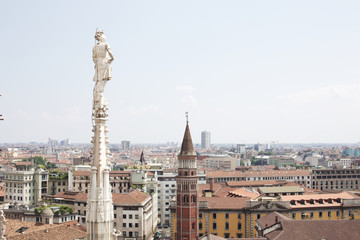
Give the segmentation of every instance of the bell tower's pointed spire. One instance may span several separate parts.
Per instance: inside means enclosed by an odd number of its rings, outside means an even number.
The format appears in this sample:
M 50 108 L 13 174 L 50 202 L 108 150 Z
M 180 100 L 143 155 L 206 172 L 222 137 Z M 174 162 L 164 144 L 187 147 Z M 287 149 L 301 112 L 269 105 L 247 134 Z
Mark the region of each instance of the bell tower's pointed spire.
M 143 150 L 141 153 L 140 159 L 140 163 L 141 165 L 145 165 L 145 160 Z
M 179 156 L 187 156 L 196 155 L 194 149 L 192 140 L 189 125 L 188 116 L 188 112 L 186 112 L 186 127 L 185 131 L 181 148 L 181 152 L 180 152 Z

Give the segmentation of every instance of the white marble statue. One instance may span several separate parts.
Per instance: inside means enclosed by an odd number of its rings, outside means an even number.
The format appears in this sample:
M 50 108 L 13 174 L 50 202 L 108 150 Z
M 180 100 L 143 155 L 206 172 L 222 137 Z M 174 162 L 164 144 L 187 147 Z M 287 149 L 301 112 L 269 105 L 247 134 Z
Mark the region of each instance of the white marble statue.
M 5 216 L 3 210 L 0 210 L 0 240 L 6 240 L 5 236 L 3 235 L 5 235 L 6 225 L 6 221 Z
M 95 111 L 102 109 L 107 109 L 108 105 L 106 100 L 103 96 L 104 89 L 107 81 L 111 80 L 112 75 L 111 64 L 114 59 L 110 46 L 106 41 L 106 38 L 103 30 L 98 30 L 95 35 L 95 39 L 97 40 L 97 44 L 93 48 L 93 61 L 95 64 L 95 74 L 93 79 L 95 82 L 94 91 L 94 105 L 93 107 Z

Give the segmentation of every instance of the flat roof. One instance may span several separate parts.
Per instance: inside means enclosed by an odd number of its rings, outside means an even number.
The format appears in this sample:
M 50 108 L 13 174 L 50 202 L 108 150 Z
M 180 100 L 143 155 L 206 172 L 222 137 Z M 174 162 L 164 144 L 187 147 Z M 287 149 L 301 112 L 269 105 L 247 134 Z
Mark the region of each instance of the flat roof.
M 301 192 L 305 192 L 304 189 L 298 186 L 281 186 L 279 187 L 259 187 L 259 191 L 262 193 L 290 193 Z

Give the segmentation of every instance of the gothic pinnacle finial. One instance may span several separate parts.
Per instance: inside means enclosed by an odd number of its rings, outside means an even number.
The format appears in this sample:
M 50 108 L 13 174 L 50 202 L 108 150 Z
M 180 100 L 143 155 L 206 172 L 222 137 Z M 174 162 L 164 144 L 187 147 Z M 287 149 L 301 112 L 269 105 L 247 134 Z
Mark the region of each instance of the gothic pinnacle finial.
M 188 120 L 189 115 L 188 117 L 188 112 L 185 112 L 186 116 L 186 122 L 187 126 L 189 121 Z

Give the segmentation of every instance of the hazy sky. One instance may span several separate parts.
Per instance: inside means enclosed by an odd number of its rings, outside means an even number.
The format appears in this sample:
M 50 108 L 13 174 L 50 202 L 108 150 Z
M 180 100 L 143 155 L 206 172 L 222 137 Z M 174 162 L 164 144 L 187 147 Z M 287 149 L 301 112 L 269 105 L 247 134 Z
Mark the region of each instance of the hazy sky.
M 0 142 L 26 142 L 31 141 L 46 142 L 48 137 L 59 140 L 70 138 L 71 142 L 89 143 L 91 136 L 91 107 L 94 69 L 91 56 L 96 27 L 104 30 L 115 57 L 113 64 L 113 78 L 106 87 L 105 94 L 110 103 L 109 118 L 109 139 L 112 144 L 126 139 L 138 143 L 161 143 L 170 141 L 181 142 L 185 126 L 185 112 L 190 111 L 190 127 L 194 143 L 200 142 L 200 131 L 207 130 L 212 133 L 212 143 L 244 143 L 269 141 L 290 142 L 360 142 L 360 1 L 219 1 L 184 1 L 135 1 L 50 1 L 39 1 L 0 1 L 0 19 L 2 34 L 0 41 L 0 68 L 1 74 L 0 95 L 0 112 L 6 120 L 0 122 Z

